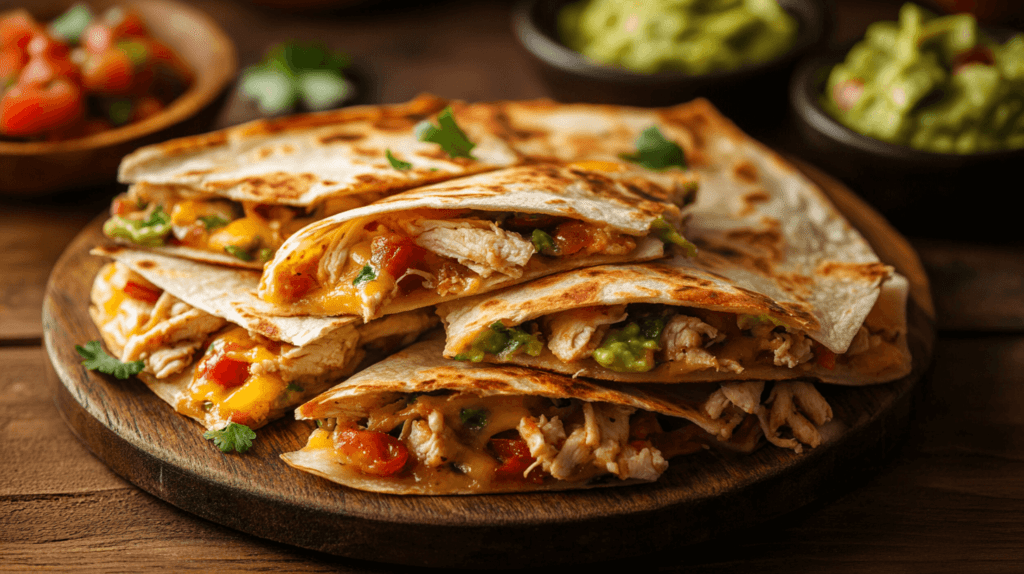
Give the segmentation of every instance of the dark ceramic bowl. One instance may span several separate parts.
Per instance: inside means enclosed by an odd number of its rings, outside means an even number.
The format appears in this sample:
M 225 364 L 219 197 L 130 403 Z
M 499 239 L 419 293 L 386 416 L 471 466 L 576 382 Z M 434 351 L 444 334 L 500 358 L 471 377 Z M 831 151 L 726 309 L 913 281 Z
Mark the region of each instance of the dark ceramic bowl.
M 846 127 L 830 116 L 819 103 L 831 68 L 844 59 L 850 46 L 802 62 L 792 76 L 789 92 L 795 123 L 810 156 L 817 164 L 843 179 L 906 231 L 935 235 L 933 227 L 952 217 L 958 227 L 963 224 L 963 209 L 970 209 L 983 201 L 1002 200 L 1000 193 L 1017 193 L 1007 184 L 1020 180 L 1011 170 L 1024 164 L 1024 149 L 970 154 L 947 154 L 922 151 L 906 146 L 892 144 L 862 135 Z M 997 214 L 987 212 L 983 217 L 987 219 Z
M 787 79 L 793 68 L 800 58 L 823 43 L 830 18 L 821 0 L 779 0 L 779 4 L 799 21 L 799 32 L 794 47 L 774 60 L 726 71 L 697 75 L 669 71 L 647 74 L 596 63 L 562 44 L 556 34 L 557 15 L 564 6 L 577 0 L 526 0 L 517 5 L 513 13 L 513 30 L 518 40 L 529 55 L 552 94 L 558 100 L 645 106 L 662 106 L 680 103 L 700 96 L 707 97 L 728 114 L 741 114 L 755 119 L 776 119 L 785 108 Z

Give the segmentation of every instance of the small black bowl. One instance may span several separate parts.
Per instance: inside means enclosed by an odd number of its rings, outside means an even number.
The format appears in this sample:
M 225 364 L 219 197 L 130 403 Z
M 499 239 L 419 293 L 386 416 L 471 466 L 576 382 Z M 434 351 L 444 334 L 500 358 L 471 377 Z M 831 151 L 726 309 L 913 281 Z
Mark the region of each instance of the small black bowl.
M 922 151 L 906 146 L 892 144 L 862 135 L 846 127 L 827 113 L 820 104 L 830 69 L 844 59 L 852 45 L 806 60 L 798 66 L 791 79 L 789 94 L 795 123 L 810 159 L 846 182 L 889 217 L 905 232 L 936 236 L 946 235 L 941 228 L 951 225 L 960 230 L 970 218 L 990 221 L 999 215 L 990 208 L 993 202 L 1006 205 L 1011 193 L 1017 196 L 1016 184 L 1012 189 L 1008 184 L 1019 180 L 1020 169 L 1024 162 L 1024 149 L 965 154 L 950 154 Z M 977 213 L 969 214 L 974 207 L 982 206 Z
M 669 71 L 647 74 L 596 63 L 559 42 L 556 30 L 557 16 L 562 7 L 577 0 L 525 0 L 517 5 L 513 13 L 513 29 L 517 38 L 534 63 L 554 97 L 559 100 L 644 106 L 664 106 L 684 102 L 699 96 L 707 97 L 727 114 L 745 116 L 754 122 L 777 121 L 785 107 L 788 76 L 800 58 L 823 43 L 831 20 L 830 15 L 820 0 L 779 0 L 779 4 L 799 21 L 799 32 L 794 46 L 786 53 L 770 61 L 741 67 L 733 70 L 697 75 Z

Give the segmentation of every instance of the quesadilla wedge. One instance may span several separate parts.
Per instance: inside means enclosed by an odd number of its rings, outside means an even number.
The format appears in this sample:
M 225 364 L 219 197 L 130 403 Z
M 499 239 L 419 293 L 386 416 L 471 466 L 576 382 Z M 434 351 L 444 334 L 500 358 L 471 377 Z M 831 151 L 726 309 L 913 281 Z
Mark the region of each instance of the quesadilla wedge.
M 512 491 L 575 489 L 658 480 L 674 456 L 696 452 L 710 444 L 749 453 L 758 444 L 762 418 L 781 437 L 783 427 L 792 427 L 796 438 L 776 440 L 781 445 L 796 449 L 802 440 L 821 442 L 817 429 L 831 418 L 831 409 L 811 384 L 780 383 L 784 390 L 773 391 L 771 410 L 760 401 L 765 382 L 719 385 L 654 386 L 601 384 L 518 367 L 479 365 L 442 359 L 442 341 L 425 340 L 364 370 L 297 409 L 296 418 L 321 420 L 303 449 L 281 455 L 284 461 L 294 467 L 356 489 L 397 494 L 473 494 Z
M 157 254 L 117 248 L 93 250 L 97 254 L 113 257 L 115 261 L 103 267 L 92 287 L 90 313 L 108 349 L 123 362 L 143 361 L 144 367 L 138 377 L 165 402 L 212 430 L 234 422 L 255 429 L 279 417 L 355 370 L 367 358 L 378 358 L 411 341 L 437 322 L 426 312 L 411 312 L 363 325 L 357 318 L 321 319 L 266 317 L 245 311 L 245 298 L 251 298 L 259 275 L 251 271 L 217 267 Z
M 899 274 L 886 278 L 866 320 L 824 327 L 830 316 L 818 307 L 792 298 L 773 298 L 715 272 L 714 252 L 702 250 L 695 260 L 681 258 L 635 265 L 610 265 L 570 271 L 497 292 L 441 304 L 438 309 L 448 332 L 445 355 L 460 360 L 518 364 L 562 373 L 623 382 L 650 382 L 673 383 L 757 379 L 772 380 L 806 378 L 837 384 L 858 385 L 892 381 L 909 373 L 911 365 L 905 312 L 909 283 Z M 844 340 L 846 330 L 853 330 L 853 339 Z M 846 317 L 854 315 L 850 309 L 843 309 Z M 887 277 L 888 270 L 877 270 Z
M 692 247 L 677 231 L 683 220 L 680 207 L 692 202 L 696 182 L 687 171 L 674 168 L 659 173 L 622 163 L 591 162 L 583 164 L 520 166 L 411 190 L 312 224 L 289 238 L 264 270 L 258 295 L 273 306 L 266 312 L 323 316 L 355 314 L 366 320 L 490 290 L 567 269 L 620 261 L 649 260 L 663 256 L 665 241 Z
M 333 111 L 257 121 L 203 135 L 172 140 L 140 149 L 123 159 L 118 179 L 132 187 L 114 200 L 104 233 L 118 241 L 207 262 L 260 269 L 289 235 L 307 224 L 330 215 L 367 204 L 404 189 L 520 163 L 521 159 L 496 132 L 493 123 L 481 121 L 480 110 L 425 94 L 402 105 L 352 107 Z M 472 150 L 448 150 L 420 132 L 434 123 L 464 135 Z

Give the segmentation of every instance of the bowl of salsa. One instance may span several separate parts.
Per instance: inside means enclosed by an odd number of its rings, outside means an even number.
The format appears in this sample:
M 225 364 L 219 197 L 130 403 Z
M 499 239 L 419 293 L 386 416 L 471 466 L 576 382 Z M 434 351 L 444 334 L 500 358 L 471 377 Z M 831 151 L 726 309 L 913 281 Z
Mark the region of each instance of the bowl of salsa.
M 169 0 L 140 0 L 124 2 L 61 3 L 49 9 L 13 9 L 0 13 L 0 194 L 28 195 L 82 188 L 114 182 L 121 157 L 139 146 L 208 129 L 238 68 L 235 50 L 229 38 L 209 17 L 192 7 Z

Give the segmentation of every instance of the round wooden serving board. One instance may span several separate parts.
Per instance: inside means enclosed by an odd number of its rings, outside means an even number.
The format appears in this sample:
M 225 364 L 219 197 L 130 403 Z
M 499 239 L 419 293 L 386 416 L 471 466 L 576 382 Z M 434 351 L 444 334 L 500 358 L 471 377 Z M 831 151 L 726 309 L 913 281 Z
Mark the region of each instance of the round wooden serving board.
M 930 361 L 934 337 L 934 314 L 922 265 L 908 243 L 862 201 L 833 180 L 810 168 L 804 167 L 875 247 L 881 258 L 911 279 L 912 295 L 908 311 L 914 368 L 910 376 L 894 383 L 856 388 L 819 386 L 834 409 L 835 419 L 822 445 L 801 455 L 767 445 L 748 457 L 711 450 L 675 459 L 657 483 L 580 491 L 470 496 L 425 497 L 384 495 L 351 490 L 286 466 L 277 455 L 301 447 L 313 426 L 308 421 L 282 420 L 261 429 L 251 451 L 244 455 L 224 455 L 201 436 L 204 428 L 175 412 L 134 378 L 122 381 L 83 369 L 74 346 L 100 337 L 87 312 L 91 282 L 104 260 L 88 255 L 88 249 L 102 242 L 101 216 L 73 241 L 52 271 L 43 308 L 45 343 L 53 366 L 47 373 L 54 385 L 59 409 L 77 436 L 115 472 L 153 495 L 198 516 L 261 537 L 319 551 L 374 561 L 434 566 L 507 567 L 564 562 L 585 562 L 650 553 L 668 547 L 697 542 L 750 526 L 797 509 L 879 463 L 907 424 L 912 390 Z

